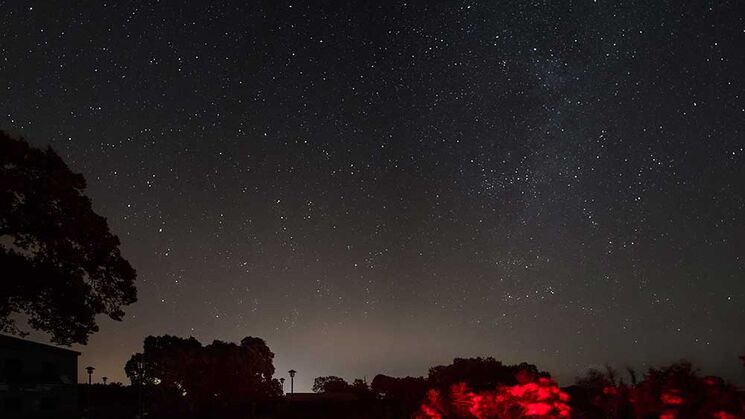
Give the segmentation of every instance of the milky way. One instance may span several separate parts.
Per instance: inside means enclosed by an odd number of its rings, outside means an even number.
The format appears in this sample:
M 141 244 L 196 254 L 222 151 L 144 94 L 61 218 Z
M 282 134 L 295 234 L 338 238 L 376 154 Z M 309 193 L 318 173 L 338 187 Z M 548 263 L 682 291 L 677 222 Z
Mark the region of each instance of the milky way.
M 745 15 L 735 2 L 615 2 L 599 0 L 563 2 L 358 2 L 91 2 L 5 2 L 0 18 L 0 128 L 56 149 L 75 171 L 85 174 L 94 206 L 121 238 L 123 253 L 138 271 L 139 302 L 128 309 L 124 323 L 104 321 L 83 352 L 80 366 L 95 365 L 98 373 L 125 382 L 122 365 L 149 334 L 193 335 L 204 342 L 261 336 L 276 353 L 279 373 L 296 368 L 299 389 L 307 389 L 315 376 L 419 375 L 455 356 L 490 355 L 509 362 L 530 361 L 557 374 L 564 384 L 590 366 L 605 363 L 646 367 L 688 357 L 706 371 L 745 382 L 736 355 L 745 352 L 745 255 L 745 96 Z

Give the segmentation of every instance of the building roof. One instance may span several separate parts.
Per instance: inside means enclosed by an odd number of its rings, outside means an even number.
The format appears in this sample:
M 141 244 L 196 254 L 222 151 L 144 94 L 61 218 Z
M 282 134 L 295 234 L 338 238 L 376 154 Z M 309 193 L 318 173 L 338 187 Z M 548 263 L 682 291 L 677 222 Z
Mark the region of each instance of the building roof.
M 5 346 L 31 350 L 43 350 L 63 352 L 76 355 L 76 356 L 82 353 L 70 349 L 58 346 L 40 343 L 7 335 L 0 334 L 0 346 Z

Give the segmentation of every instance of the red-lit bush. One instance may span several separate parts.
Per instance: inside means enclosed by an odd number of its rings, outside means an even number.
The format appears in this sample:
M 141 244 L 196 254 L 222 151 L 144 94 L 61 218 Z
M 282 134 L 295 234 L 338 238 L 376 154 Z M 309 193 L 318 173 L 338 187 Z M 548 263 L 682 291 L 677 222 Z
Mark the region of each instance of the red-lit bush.
M 728 384 L 722 378 L 709 376 L 703 377 L 685 360 L 666 367 L 649 369 L 642 381 L 635 385 L 629 386 L 620 381 L 613 379 L 612 369 L 608 369 L 608 373 L 592 371 L 586 376 L 578 379 L 577 384 L 572 390 L 574 413 L 581 417 L 599 417 L 611 419 L 645 419 L 649 418 L 670 419 L 745 419 L 745 401 L 733 386 Z
M 721 378 L 709 376 L 702 378 L 689 362 L 679 362 L 668 367 L 657 369 L 650 369 L 646 375 L 644 380 L 632 389 L 630 395 L 630 402 L 636 417 L 659 417 L 663 419 L 713 418 L 720 419 L 745 419 L 742 403 L 740 396 L 734 387 L 724 382 Z
M 444 396 L 437 390 L 430 390 L 417 415 L 417 419 L 475 418 L 480 419 L 559 418 L 570 418 L 570 409 L 568 405 L 569 396 L 561 390 L 555 382 L 547 378 L 538 378 L 537 380 L 509 386 L 499 386 L 495 389 L 476 392 L 471 391 L 465 383 L 454 384 Z

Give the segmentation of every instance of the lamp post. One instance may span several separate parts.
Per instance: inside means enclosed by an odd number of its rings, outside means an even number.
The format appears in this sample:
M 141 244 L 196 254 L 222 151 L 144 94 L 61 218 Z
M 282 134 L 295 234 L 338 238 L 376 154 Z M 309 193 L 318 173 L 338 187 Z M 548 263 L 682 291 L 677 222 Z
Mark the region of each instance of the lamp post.
M 138 419 L 143 418 L 144 414 L 143 394 L 144 374 L 144 364 L 142 361 L 138 361 L 136 365 L 137 365 L 137 373 L 138 395 L 138 412 L 139 410 Z
M 92 375 L 95 368 L 91 366 L 85 368 L 88 375 L 88 385 L 89 387 L 85 389 L 86 396 L 85 417 L 87 417 L 89 412 L 91 408 L 91 395 Z
M 103 384 L 106 385 L 108 378 L 109 377 L 103 376 L 102 379 Z
M 92 375 L 95 368 L 91 366 L 89 366 L 85 368 L 88 374 L 88 384 L 91 385 L 92 383 Z
M 288 371 L 291 381 L 291 393 L 290 391 L 291 397 L 294 393 L 294 377 L 296 373 L 297 372 L 293 369 L 292 369 Z
M 279 380 L 281 384 L 282 393 L 284 393 L 284 385 L 285 379 L 286 378 L 282 377 L 280 378 L 279 379 Z

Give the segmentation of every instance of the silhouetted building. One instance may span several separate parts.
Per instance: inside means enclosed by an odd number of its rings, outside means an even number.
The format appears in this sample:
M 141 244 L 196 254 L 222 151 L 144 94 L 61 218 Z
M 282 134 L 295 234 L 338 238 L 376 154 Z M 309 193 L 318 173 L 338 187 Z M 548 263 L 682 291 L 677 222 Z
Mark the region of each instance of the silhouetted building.
M 79 352 L 4 335 L 0 335 L 0 417 L 5 419 L 22 418 L 56 418 L 68 416 L 77 409 L 77 365 Z

